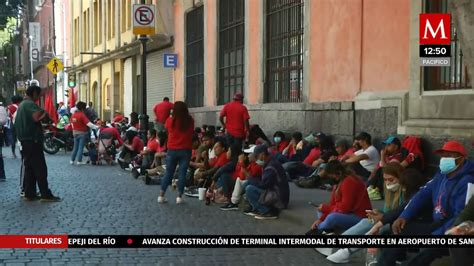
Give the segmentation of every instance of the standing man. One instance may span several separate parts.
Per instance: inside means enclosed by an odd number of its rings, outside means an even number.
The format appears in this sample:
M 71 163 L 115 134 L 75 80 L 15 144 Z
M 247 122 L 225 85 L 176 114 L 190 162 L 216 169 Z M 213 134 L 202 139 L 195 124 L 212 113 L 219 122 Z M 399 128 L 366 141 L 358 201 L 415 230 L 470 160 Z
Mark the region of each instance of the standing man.
M 159 132 L 164 130 L 165 129 L 164 125 L 166 121 L 170 115 L 172 109 L 173 109 L 174 105 L 175 104 L 171 103 L 168 97 L 164 97 L 162 102 L 155 105 L 153 109 L 155 116 L 155 129 Z
M 227 134 L 226 136 L 228 145 L 238 147 L 241 149 L 243 141 L 249 129 L 249 121 L 250 117 L 247 108 L 243 104 L 243 95 L 240 93 L 236 93 L 234 97 L 232 102 L 226 104 L 221 111 L 220 116 L 220 121 L 223 127 L 223 129 L 227 129 Z
M 23 97 L 18 95 L 16 95 L 12 97 L 12 104 L 11 104 L 7 107 L 10 120 L 10 133 L 11 137 L 10 139 L 12 143 L 11 142 L 11 146 L 12 154 L 13 158 L 16 158 L 16 144 L 17 140 L 16 136 L 16 132 L 14 128 L 14 124 L 15 120 L 14 121 L 16 111 L 18 110 L 19 105 L 23 99 Z
M 49 122 L 50 119 L 46 111 L 34 103 L 39 99 L 41 92 L 41 88 L 34 85 L 27 88 L 25 100 L 20 104 L 16 115 L 15 126 L 17 137 L 21 144 L 24 164 L 24 178 L 25 200 L 30 201 L 37 200 L 36 189 L 37 182 L 41 195 L 41 201 L 57 202 L 61 200 L 59 197 L 54 196 L 48 187 L 47 174 L 47 167 L 43 150 L 43 134 L 41 121 Z

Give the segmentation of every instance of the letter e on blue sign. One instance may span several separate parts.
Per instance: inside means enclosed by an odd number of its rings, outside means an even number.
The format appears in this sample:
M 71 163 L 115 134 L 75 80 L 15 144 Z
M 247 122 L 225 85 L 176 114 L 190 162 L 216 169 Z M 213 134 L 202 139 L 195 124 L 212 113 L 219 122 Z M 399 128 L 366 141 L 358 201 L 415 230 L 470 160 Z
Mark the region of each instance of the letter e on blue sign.
M 178 55 L 176 54 L 164 54 L 164 67 L 167 68 L 175 68 L 177 67 L 178 59 Z

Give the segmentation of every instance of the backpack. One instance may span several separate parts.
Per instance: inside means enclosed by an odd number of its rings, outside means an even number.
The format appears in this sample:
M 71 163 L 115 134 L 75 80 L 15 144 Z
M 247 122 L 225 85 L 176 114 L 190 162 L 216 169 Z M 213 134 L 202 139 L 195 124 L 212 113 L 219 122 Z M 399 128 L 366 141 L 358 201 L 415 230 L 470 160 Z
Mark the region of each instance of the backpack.
M 5 126 L 6 124 L 8 119 L 8 115 L 5 107 L 1 106 L 0 107 L 0 126 Z

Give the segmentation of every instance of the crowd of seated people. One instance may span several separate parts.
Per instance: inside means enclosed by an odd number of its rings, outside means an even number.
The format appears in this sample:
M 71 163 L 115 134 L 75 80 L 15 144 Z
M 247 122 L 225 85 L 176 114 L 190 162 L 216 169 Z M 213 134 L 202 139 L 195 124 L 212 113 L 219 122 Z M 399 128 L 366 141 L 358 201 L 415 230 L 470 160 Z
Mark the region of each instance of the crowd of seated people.
M 474 183 L 474 165 L 467 157 L 467 153 L 461 142 L 449 141 L 436 153 L 441 157 L 438 172 L 432 177 L 423 175 L 426 163 L 421 148 L 421 141 L 419 137 L 408 136 L 402 139 L 395 136 L 388 136 L 382 143 L 380 151 L 374 146 L 372 136 L 366 132 L 359 132 L 350 146 L 348 139 L 336 139 L 321 132 L 311 133 L 305 138 L 301 132 L 286 134 L 281 131 L 274 132 L 272 139 L 268 139 L 260 126 L 251 126 L 242 146 L 230 145 L 222 128 L 208 125 L 194 129 L 191 161 L 187 170 L 185 186 L 185 196 L 199 198 L 199 188 L 206 190 L 206 198 L 220 205 L 220 210 L 229 211 L 244 209 L 245 214 L 260 219 L 277 219 L 280 211 L 289 207 L 290 181 L 301 188 L 330 188 L 331 194 L 326 203 L 315 206 L 317 219 L 307 223 L 311 224 L 309 234 L 373 235 L 378 234 L 425 235 L 442 235 L 464 221 L 473 219 L 472 213 L 465 214 L 467 183 Z M 146 184 L 159 183 L 165 172 L 165 161 L 167 149 L 167 131 L 149 130 L 145 145 L 134 126 L 125 132 L 123 140 L 117 138 L 119 129 L 113 125 L 98 121 L 99 132 L 113 137 L 112 146 L 121 148 L 118 161 L 122 168 L 131 170 L 134 177 L 144 176 Z M 396 265 L 397 261 L 407 260 L 408 265 L 427 265 L 437 258 L 449 255 L 449 248 L 425 248 L 407 256 L 408 250 L 400 248 L 378 250 L 378 264 L 383 265 Z M 336 250 L 319 249 L 332 263 L 348 263 L 358 249 L 346 249 Z M 383 209 L 373 209 L 371 200 L 384 200 Z

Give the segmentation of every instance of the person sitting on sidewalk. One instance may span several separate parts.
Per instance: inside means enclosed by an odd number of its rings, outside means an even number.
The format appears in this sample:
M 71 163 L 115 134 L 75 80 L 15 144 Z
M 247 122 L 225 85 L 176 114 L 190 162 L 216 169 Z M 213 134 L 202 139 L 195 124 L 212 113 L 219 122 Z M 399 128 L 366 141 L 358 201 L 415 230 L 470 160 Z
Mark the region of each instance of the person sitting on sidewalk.
M 451 235 L 468 235 L 472 236 L 474 233 L 474 197 L 471 197 L 467 204 L 463 210 L 457 218 L 454 224 L 455 227 L 451 228 L 446 234 Z M 474 265 L 474 256 L 471 255 L 474 254 L 474 248 L 450 248 L 450 253 L 452 265 Z
M 265 144 L 269 146 L 271 143 L 270 141 L 265 134 L 262 129 L 259 125 L 251 125 L 249 130 L 249 134 L 247 138 L 247 144 L 250 145 L 256 145 Z
M 345 164 L 349 164 L 356 174 L 362 177 L 367 180 L 376 168 L 380 160 L 379 152 L 377 150 L 372 144 L 371 135 L 365 132 L 361 132 L 355 139 L 361 148 L 361 149 L 355 152 L 354 155 L 343 161 Z
M 434 178 L 415 195 L 396 221 L 392 225 L 392 232 L 395 234 L 408 235 L 442 235 L 454 224 L 455 219 L 461 212 L 464 209 L 467 191 L 467 183 L 474 183 L 474 163 L 467 160 L 467 154 L 463 145 L 456 141 L 447 141 L 442 148 L 434 152 L 441 156 L 439 166 L 440 170 L 434 177 Z M 450 255 L 448 249 L 444 248 L 429 248 L 422 249 L 413 257 L 407 263 L 411 265 L 428 265 L 437 258 Z M 392 248 L 388 249 L 382 249 L 379 262 L 385 265 L 395 265 L 396 261 L 404 258 L 406 254 L 407 249 L 403 248 Z M 431 208 L 432 216 L 432 221 L 428 222 L 419 222 L 415 220 L 420 214 L 424 210 Z
M 311 225 L 311 234 L 319 234 L 331 232 L 338 230 L 346 230 L 356 224 L 366 216 L 365 210 L 372 209 L 370 201 L 368 197 L 364 182 L 358 177 L 357 177 L 340 162 L 336 159 L 327 163 L 325 170 L 327 176 L 333 179 L 338 184 L 333 187 L 329 203 L 320 204 L 317 209 L 319 218 Z
M 242 153 L 242 150 L 235 146 L 231 146 L 227 151 L 226 155 L 229 162 L 234 158 L 237 159 L 235 164 L 231 163 L 227 163 L 219 168 L 212 178 L 212 183 L 210 187 L 214 191 L 215 189 L 217 193 L 214 197 L 214 202 L 220 204 L 229 204 L 232 193 L 232 189 L 235 184 L 235 180 L 234 176 L 236 171 L 240 171 L 239 162 L 239 158 Z
M 223 141 L 217 141 L 214 147 L 214 152 L 216 156 L 215 158 L 208 160 L 208 162 L 204 169 L 199 169 L 194 175 L 194 183 L 199 187 L 208 187 L 211 185 L 212 179 L 217 170 L 229 162 L 229 160 L 227 157 L 227 144 Z
M 245 190 L 246 195 L 251 207 L 243 212 L 247 215 L 252 216 L 260 220 L 271 219 L 277 219 L 280 209 L 287 208 L 289 201 L 289 187 L 285 172 L 282 166 L 270 153 L 267 145 L 258 145 L 255 149 L 253 155 L 258 160 L 255 162 L 263 168 L 261 181 L 256 184 L 248 185 Z
M 292 158 L 296 153 L 296 147 L 301 141 L 302 143 L 303 136 L 301 132 L 294 132 L 291 137 L 290 141 L 283 151 L 282 152 L 283 157 L 279 157 L 280 162 L 283 163 L 290 161 Z
M 155 158 L 155 154 L 158 150 L 159 144 L 157 138 L 157 132 L 154 128 L 148 129 L 147 138 L 147 144 L 143 150 L 139 154 L 137 160 L 134 160 L 135 164 L 132 170 L 131 175 L 136 179 L 142 174 L 140 173 L 145 173 L 145 170 L 150 168 Z
M 390 136 L 382 143 L 386 146 L 380 151 L 380 161 L 374 171 L 369 177 L 368 182 L 367 180 L 369 198 L 372 200 L 381 200 L 383 195 L 382 194 L 384 188 L 383 167 L 392 162 L 400 164 L 402 161 L 402 148 L 400 140 L 394 136 Z
M 286 139 L 286 138 L 285 134 L 281 131 L 278 131 L 274 133 L 273 138 L 274 152 L 275 154 L 279 153 L 281 154 L 289 144 L 289 143 Z
M 220 208 L 222 210 L 237 210 L 239 209 L 238 205 L 242 196 L 243 195 L 248 184 L 256 185 L 261 180 L 262 172 L 262 167 L 256 163 L 256 159 L 253 155 L 254 150 L 256 146 L 252 146 L 254 147 L 244 150 L 244 154 L 240 155 L 236 169 L 233 175 L 233 178 L 235 183 L 231 198 L 231 202 L 225 205 Z
M 400 164 L 392 162 L 383 167 L 385 186 L 384 190 L 385 196 L 385 203 L 382 211 L 374 210 L 367 212 L 367 218 L 363 219 L 357 224 L 345 231 L 342 235 L 349 235 L 384 234 L 390 232 L 390 223 L 394 221 L 404 209 L 410 199 L 424 184 L 426 180 L 417 170 L 413 169 L 405 170 Z M 361 249 L 357 248 L 343 248 L 326 258 L 333 263 L 348 263 L 351 256 Z
M 318 133 L 314 134 L 310 134 L 296 146 L 296 154 L 290 158 L 290 161 L 283 164 L 283 167 L 289 178 L 292 180 L 296 179 L 301 176 L 306 177 L 310 175 L 315 169 L 313 163 L 320 158 L 321 154 L 321 149 L 320 144 L 322 139 L 326 139 L 326 136 L 322 133 Z M 334 149 L 333 145 L 332 143 L 330 148 Z M 331 140 L 328 137 L 327 140 Z
M 153 162 L 150 167 L 150 168 L 145 171 L 145 184 L 149 185 L 150 184 L 151 184 L 154 179 L 150 178 L 153 176 L 163 176 L 165 173 L 165 168 L 162 166 L 165 165 L 165 160 L 167 153 L 167 131 L 164 131 L 164 130 L 157 133 L 157 139 L 156 139 L 158 143 L 157 151 L 155 153 Z M 155 183 L 157 183 L 158 184 L 160 180 L 159 177 Z
M 123 145 L 122 150 L 119 157 L 118 162 L 121 168 L 124 169 L 130 168 L 129 165 L 132 159 L 136 156 L 142 151 L 144 147 L 144 143 L 138 135 L 137 129 L 133 128 L 129 128 L 126 133 L 126 139 Z

